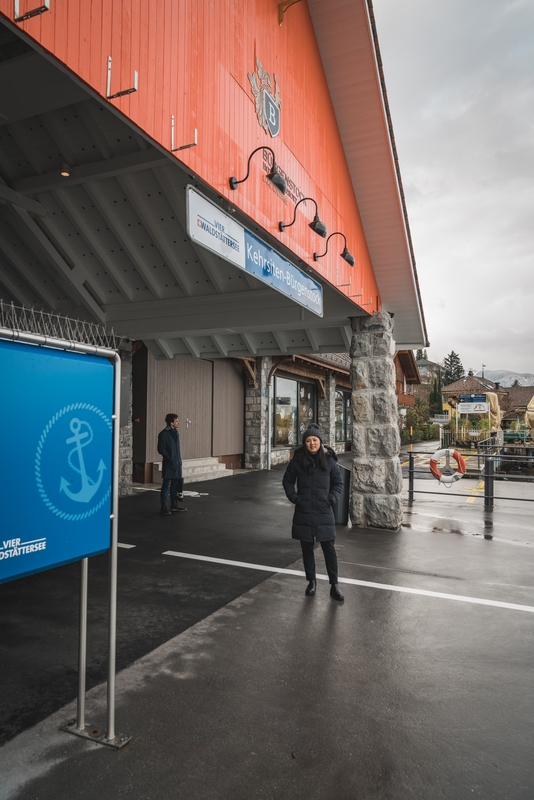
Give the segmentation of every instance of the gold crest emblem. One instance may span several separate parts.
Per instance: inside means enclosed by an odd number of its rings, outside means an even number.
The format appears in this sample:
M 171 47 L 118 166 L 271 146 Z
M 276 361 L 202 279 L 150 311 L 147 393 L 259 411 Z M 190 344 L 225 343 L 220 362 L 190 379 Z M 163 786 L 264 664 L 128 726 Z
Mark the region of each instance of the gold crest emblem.
M 268 133 L 273 137 L 277 136 L 280 130 L 280 113 L 281 99 L 276 74 L 273 74 L 274 80 L 274 93 L 273 90 L 273 83 L 269 74 L 263 68 L 260 60 L 256 57 L 256 72 L 252 73 L 248 73 L 248 76 L 255 101 L 255 107 L 259 123 L 264 129 Z

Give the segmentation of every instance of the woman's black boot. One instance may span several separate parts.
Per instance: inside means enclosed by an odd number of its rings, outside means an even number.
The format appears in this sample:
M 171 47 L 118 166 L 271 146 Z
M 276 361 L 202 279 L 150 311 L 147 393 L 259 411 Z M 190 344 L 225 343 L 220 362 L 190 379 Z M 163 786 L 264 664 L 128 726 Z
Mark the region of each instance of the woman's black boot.
M 305 594 L 308 596 L 314 596 L 316 592 L 316 580 L 311 580 L 308 584 L 307 589 L 306 587 Z
M 334 599 L 338 601 L 342 601 L 344 600 L 344 596 L 340 590 L 338 584 L 332 584 L 330 590 L 330 596 Z

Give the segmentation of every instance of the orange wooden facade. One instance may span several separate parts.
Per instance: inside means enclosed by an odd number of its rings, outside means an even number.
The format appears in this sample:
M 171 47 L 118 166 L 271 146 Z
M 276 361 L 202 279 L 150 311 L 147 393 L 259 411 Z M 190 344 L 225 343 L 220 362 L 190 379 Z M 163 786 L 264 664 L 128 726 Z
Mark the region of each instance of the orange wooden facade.
M 112 55 L 112 93 L 131 87 L 135 70 L 139 74 L 138 92 L 108 101 L 166 150 L 171 147 L 171 115 L 175 115 L 175 147 L 191 142 L 197 128 L 199 145 L 174 155 L 193 172 L 316 271 L 356 303 L 373 300 L 363 308 L 369 312 L 380 309 L 380 299 L 306 1 L 290 7 L 280 27 L 276 0 L 55 0 L 50 0 L 50 11 L 16 25 L 105 99 L 108 57 Z M 281 234 L 277 222 L 292 220 L 295 202 L 277 192 L 265 178 L 261 151 L 252 159 L 250 179 L 233 192 L 228 185 L 229 176 L 244 177 L 249 153 L 261 145 L 273 147 L 278 165 L 305 195 L 314 198 L 329 233 L 342 230 L 356 262 L 353 269 L 339 256 L 344 245 L 342 236 L 331 239 L 327 256 L 314 263 L 313 252 L 324 252 L 324 241 L 307 226 L 315 211 L 312 203 L 299 205 L 295 226 Z M 280 134 L 274 139 L 259 126 L 248 74 L 255 72 L 257 57 L 272 78 L 276 74 L 282 102 Z M 13 0 L 0 0 L 0 12 L 13 24 Z M 20 0 L 21 13 L 39 4 L 36 0 Z

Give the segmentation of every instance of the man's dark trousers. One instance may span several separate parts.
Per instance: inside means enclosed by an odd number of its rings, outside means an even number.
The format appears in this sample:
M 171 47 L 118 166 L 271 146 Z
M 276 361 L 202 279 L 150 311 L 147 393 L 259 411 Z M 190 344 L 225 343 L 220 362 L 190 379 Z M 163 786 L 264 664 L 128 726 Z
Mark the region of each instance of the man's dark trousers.
M 161 504 L 164 505 L 167 503 L 168 492 L 170 487 L 170 496 L 172 505 L 178 503 L 178 494 L 183 483 L 183 479 L 173 479 L 169 478 L 167 479 L 163 479 L 161 491 Z

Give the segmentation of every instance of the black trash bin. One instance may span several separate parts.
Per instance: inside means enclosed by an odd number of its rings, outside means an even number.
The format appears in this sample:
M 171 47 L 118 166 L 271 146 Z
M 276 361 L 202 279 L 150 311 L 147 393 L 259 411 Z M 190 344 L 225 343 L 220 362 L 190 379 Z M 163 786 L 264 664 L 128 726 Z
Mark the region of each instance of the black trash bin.
M 336 524 L 344 525 L 348 525 L 349 515 L 349 502 L 350 494 L 351 470 L 338 463 L 343 483 L 343 486 L 341 494 L 338 501 L 333 507 L 334 515 Z

